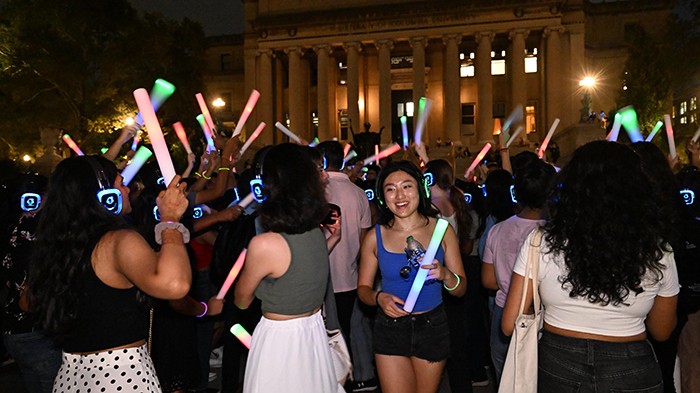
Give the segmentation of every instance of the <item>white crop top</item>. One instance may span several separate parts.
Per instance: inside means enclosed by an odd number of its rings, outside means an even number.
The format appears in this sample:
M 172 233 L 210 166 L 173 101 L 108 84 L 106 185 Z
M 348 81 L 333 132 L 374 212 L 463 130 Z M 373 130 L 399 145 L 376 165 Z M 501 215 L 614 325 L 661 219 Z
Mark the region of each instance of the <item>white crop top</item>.
M 584 297 L 569 297 L 571 285 L 567 283 L 563 289 L 559 277 L 566 275 L 566 267 L 563 256 L 544 252 L 549 248 L 543 239 L 539 261 L 538 283 L 541 300 L 546 310 L 544 320 L 551 326 L 579 332 L 601 335 L 623 337 L 636 335 L 646 330 L 644 322 L 653 305 L 656 296 L 671 297 L 679 293 L 678 275 L 673 253 L 665 253 L 660 262 L 664 266 L 662 279 L 655 283 L 653 273 L 649 273 L 642 281 L 643 292 L 638 295 L 631 291 L 625 302 L 630 305 L 611 305 L 603 306 L 597 303 L 591 303 Z M 532 232 L 521 248 L 513 271 L 524 277 L 532 236 Z

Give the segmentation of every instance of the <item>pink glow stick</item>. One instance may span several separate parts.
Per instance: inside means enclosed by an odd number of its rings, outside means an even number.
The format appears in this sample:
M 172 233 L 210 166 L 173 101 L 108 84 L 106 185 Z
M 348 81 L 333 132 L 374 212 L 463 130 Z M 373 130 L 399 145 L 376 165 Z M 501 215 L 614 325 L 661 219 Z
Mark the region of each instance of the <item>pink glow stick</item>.
M 260 134 L 263 130 L 267 123 L 261 122 L 253 133 L 246 141 L 240 150 L 241 157 L 253 142 Z
M 250 347 L 252 339 L 251 335 L 239 324 L 234 324 L 230 330 L 232 334 L 237 337 L 242 344 L 247 348 L 250 349 Z
M 376 157 L 378 157 L 379 153 L 379 147 L 380 146 L 376 145 L 374 146 L 375 156 Z M 379 165 L 379 158 L 376 158 L 375 163 L 377 165 Z
M 297 136 L 281 123 L 276 121 L 275 126 L 275 127 L 286 135 L 291 139 L 296 142 L 296 143 L 301 144 L 301 139 Z
M 673 160 L 677 155 L 674 136 L 670 115 L 666 114 L 662 117 L 664 118 L 665 127 L 668 140 L 669 152 Z
M 252 192 L 250 193 L 236 204 L 236 205 L 240 206 L 245 209 L 248 205 L 253 202 L 254 198 L 254 194 Z
M 202 94 L 198 92 L 195 96 L 200 108 L 201 113 L 202 113 L 207 124 L 211 132 L 214 133 L 216 128 L 213 120 L 207 105 Z
M 363 161 L 363 165 L 367 165 L 373 161 L 379 161 L 379 160 L 387 157 L 395 153 L 401 149 L 400 145 L 396 143 L 393 143 L 392 145 L 378 153 L 373 156 L 371 156 L 367 158 Z
M 216 298 L 220 300 L 223 299 L 235 280 L 237 276 L 243 267 L 245 260 L 247 249 L 244 248 L 232 267 L 225 281 L 217 295 Z
M 350 143 L 346 143 L 348 144 L 345 144 L 343 153 L 343 157 L 347 157 L 348 154 L 351 148 L 351 147 Z
M 179 139 L 183 145 L 185 149 L 188 154 L 191 154 L 192 152 L 190 145 L 188 141 L 186 133 L 183 126 L 181 122 L 177 122 L 173 124 L 173 128 L 175 131 Z
M 214 144 L 211 130 L 208 125 L 205 119 L 204 115 L 201 114 L 196 117 L 196 119 L 199 123 L 205 135 L 205 138 L 207 142 L 208 147 L 207 148 L 208 151 L 213 150 L 215 150 L 215 146 Z
M 546 149 L 558 125 L 560 121 L 560 119 L 559 118 L 555 118 L 552 125 L 549 130 L 537 153 L 541 160 L 542 159 L 546 156 L 545 155 Z
M 79 156 L 83 156 L 84 154 L 78 146 L 68 134 L 65 134 L 61 137 L 68 146 L 70 148 Z
M 133 91 L 133 93 L 140 112 L 142 114 L 148 135 L 154 150 L 158 164 L 165 181 L 165 184 L 168 185 L 176 175 L 175 169 L 165 141 L 163 133 L 150 100 L 148 91 L 142 88 Z
M 695 133 L 691 140 L 692 140 L 693 143 L 697 143 L 699 138 L 700 138 L 700 126 Z
M 491 143 L 487 142 L 480 151 L 470 165 L 466 171 L 464 177 L 468 179 L 471 174 L 475 169 L 491 148 L 492 147 Z
M 254 108 L 260 96 L 259 91 L 253 90 L 243 111 L 240 117 L 233 134 L 232 137 L 235 137 L 240 134 L 242 130 L 244 125 Z

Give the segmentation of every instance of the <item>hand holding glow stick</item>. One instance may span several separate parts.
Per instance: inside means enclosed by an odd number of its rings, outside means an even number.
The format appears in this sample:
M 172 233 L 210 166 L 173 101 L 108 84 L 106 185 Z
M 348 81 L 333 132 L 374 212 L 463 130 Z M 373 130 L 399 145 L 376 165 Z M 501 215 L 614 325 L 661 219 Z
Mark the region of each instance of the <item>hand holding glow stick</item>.
M 474 170 L 481 161 L 492 147 L 491 143 L 487 142 L 483 147 L 481 151 L 479 152 L 466 171 L 464 177 L 468 179 L 469 179 Z
M 506 148 L 509 148 L 512 143 L 516 140 L 519 135 L 524 129 L 522 126 L 519 126 L 515 131 L 510 137 L 507 141 L 506 146 Z
M 250 349 L 252 338 L 250 334 L 239 324 L 234 324 L 230 330 L 233 335 L 237 337 L 242 344 L 247 348 Z
M 245 209 L 249 205 L 254 201 L 254 195 L 252 192 L 250 193 L 236 204 L 237 205 Z
M 135 135 L 134 136 L 131 147 L 131 150 L 136 151 L 136 150 L 141 139 L 141 135 L 142 131 L 141 130 L 137 130 Z
M 409 142 L 407 124 L 407 117 L 405 116 L 401 116 L 400 119 L 402 130 L 403 150 L 407 150 L 409 146 Z
M 429 157 L 428 157 L 425 144 L 420 144 L 422 145 L 414 145 L 414 148 L 423 163 L 423 164 L 427 164 L 429 161 Z
M 149 149 L 144 146 L 139 147 L 131 161 L 121 173 L 123 185 L 128 185 L 133 178 L 138 172 L 141 168 L 152 155 L 153 154 Z
M 655 125 L 651 132 L 647 137 L 645 141 L 647 142 L 651 142 L 660 129 L 662 127 L 663 123 L 662 121 L 658 121 Z
M 263 130 L 266 125 L 264 122 L 261 122 L 253 133 L 246 141 L 240 150 L 240 156 L 242 156 L 245 152 L 260 134 Z
M 421 145 L 422 141 L 422 134 L 432 107 L 432 100 L 428 99 L 425 97 L 421 97 L 419 101 L 419 107 L 418 118 L 416 124 L 416 129 L 414 135 L 414 143 L 417 145 Z
M 185 149 L 188 154 L 191 154 L 192 152 L 190 145 L 188 141 L 186 133 L 183 126 L 181 122 L 177 122 L 173 124 L 173 128 L 175 131 L 179 139 L 183 145 Z
M 664 118 L 665 127 L 668 140 L 669 152 L 673 160 L 677 155 L 674 136 L 670 115 L 665 114 L 663 118 Z
M 83 156 L 84 154 L 80 148 L 78 146 L 68 134 L 64 134 L 62 137 L 63 141 L 67 144 L 69 148 L 75 152 L 78 156 Z
M 220 290 L 216 296 L 216 299 L 224 299 L 226 294 L 229 290 L 238 275 L 243 267 L 245 260 L 247 249 L 244 248 L 232 267 L 223 285 Z
M 543 159 L 545 156 L 546 149 L 558 125 L 561 119 L 557 118 L 556 117 L 539 149 L 537 153 L 540 159 Z
M 404 311 L 412 312 L 429 272 L 429 269 L 423 269 L 422 266 L 433 264 L 435 256 L 449 224 L 445 219 L 438 219 L 429 244 L 427 249 L 421 262 L 421 268 L 419 268 L 403 307 Z
M 639 126 L 636 112 L 632 106 L 628 106 L 623 108 L 618 112 L 621 114 L 621 122 L 623 126 L 624 126 L 629 138 L 632 143 L 643 141 L 643 138 Z
M 622 119 L 620 113 L 616 113 L 614 117 L 614 121 L 610 132 L 606 138 L 609 141 L 615 142 L 618 140 L 619 132 L 621 125 L 621 121 Z
M 169 97 L 173 94 L 175 90 L 175 86 L 169 82 L 163 79 L 158 78 L 155 82 L 153 87 L 150 92 L 149 96 L 152 106 L 153 111 L 156 112 Z M 134 121 L 136 124 L 143 125 L 144 122 L 141 110 L 137 115 Z M 132 150 L 136 150 L 133 147 Z
M 275 127 L 294 141 L 298 144 L 302 144 L 300 138 L 293 133 L 286 127 L 281 123 L 276 121 L 275 126 Z
M 172 160 L 159 123 L 151 103 L 148 92 L 141 87 L 133 92 L 136 102 L 143 117 L 147 132 L 155 153 L 156 157 L 158 163 L 166 185 L 169 185 L 176 174 Z
M 378 153 L 365 159 L 363 162 L 363 166 L 367 165 L 373 161 L 377 161 L 381 159 L 385 158 L 395 153 L 401 149 L 401 148 L 397 143 L 393 143 L 392 145 Z
M 201 93 L 197 93 L 195 96 L 199 106 L 202 114 L 211 132 L 214 133 L 216 128 L 213 120 L 203 96 Z
M 205 139 L 206 139 L 208 145 L 207 150 L 216 150 L 213 140 L 212 134 L 210 129 L 207 123 L 206 122 L 204 115 L 201 114 L 196 117 L 196 119 L 199 123 L 205 135 Z
M 251 93 L 237 124 L 231 137 L 237 137 L 241 132 L 245 123 L 252 112 L 260 96 L 260 92 L 254 89 Z

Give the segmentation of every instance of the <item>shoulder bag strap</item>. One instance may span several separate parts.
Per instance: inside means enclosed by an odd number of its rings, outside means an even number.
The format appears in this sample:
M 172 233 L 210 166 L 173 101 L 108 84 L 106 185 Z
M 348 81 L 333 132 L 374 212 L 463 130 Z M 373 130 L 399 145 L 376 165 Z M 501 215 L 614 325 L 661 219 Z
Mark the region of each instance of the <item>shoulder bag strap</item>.
M 533 306 L 535 315 L 539 314 L 541 310 L 541 306 L 538 288 L 538 272 L 539 264 L 540 246 L 542 235 L 540 228 L 535 229 L 530 241 L 529 247 L 530 247 L 525 271 L 524 282 L 519 310 L 519 316 L 524 314 L 524 308 L 530 280 L 528 279 L 533 276 Z

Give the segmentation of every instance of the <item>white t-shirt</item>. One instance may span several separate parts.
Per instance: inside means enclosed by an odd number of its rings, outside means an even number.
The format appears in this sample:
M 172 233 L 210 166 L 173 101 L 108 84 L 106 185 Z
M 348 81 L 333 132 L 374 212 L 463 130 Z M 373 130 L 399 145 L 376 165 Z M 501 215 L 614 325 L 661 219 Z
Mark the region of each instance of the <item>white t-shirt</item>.
M 546 309 L 545 322 L 554 327 L 592 334 L 620 337 L 632 336 L 646 331 L 644 322 L 653 305 L 656 296 L 671 297 L 679 293 L 678 275 L 673 253 L 665 253 L 660 262 L 663 266 L 661 281 L 655 282 L 653 272 L 648 272 L 641 285 L 645 291 L 637 295 L 632 291 L 624 302 L 628 304 L 602 306 L 598 303 L 591 303 L 586 298 L 569 296 L 570 287 L 567 283 L 563 289 L 559 278 L 566 274 L 566 266 L 562 254 L 547 253 L 548 247 L 543 237 L 539 261 L 538 283 L 541 300 Z M 521 247 L 516 262 L 514 271 L 524 277 L 532 237 L 531 233 Z

